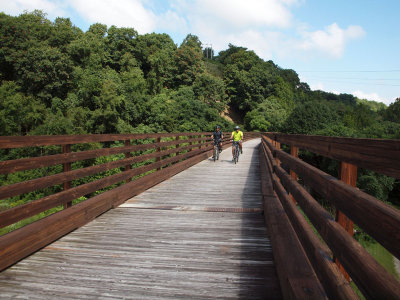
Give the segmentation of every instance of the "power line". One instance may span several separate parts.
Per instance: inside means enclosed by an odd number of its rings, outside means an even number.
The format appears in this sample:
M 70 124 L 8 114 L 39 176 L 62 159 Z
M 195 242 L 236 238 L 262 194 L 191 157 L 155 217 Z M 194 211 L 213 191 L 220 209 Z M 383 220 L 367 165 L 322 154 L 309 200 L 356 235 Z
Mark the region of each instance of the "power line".
M 368 84 L 369 85 L 386 86 L 396 86 L 394 87 L 400 86 L 400 84 L 392 84 L 380 83 L 362 82 L 354 82 L 337 79 L 331 79 L 321 78 L 316 77 L 310 79 L 320 79 L 321 81 L 325 81 L 341 83 L 356 84 L 364 85 Z M 307 80 L 310 78 L 304 78 Z
M 317 76 L 313 75 L 315 76 L 307 76 L 307 78 L 322 79 L 343 79 L 360 80 L 366 80 L 383 81 L 399 81 L 400 83 L 400 78 L 363 78 L 345 77 L 331 77 Z
M 323 73 L 376 73 L 395 72 L 400 72 L 400 69 L 396 70 L 353 70 L 355 71 L 349 70 L 339 70 L 335 71 L 331 70 L 298 70 L 295 72 L 304 72 Z

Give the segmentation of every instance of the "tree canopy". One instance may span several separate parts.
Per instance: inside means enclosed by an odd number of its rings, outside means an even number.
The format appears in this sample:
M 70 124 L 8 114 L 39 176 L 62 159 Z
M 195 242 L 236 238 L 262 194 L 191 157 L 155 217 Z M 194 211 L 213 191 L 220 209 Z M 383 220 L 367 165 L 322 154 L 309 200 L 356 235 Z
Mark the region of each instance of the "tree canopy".
M 231 44 L 217 55 L 210 48 L 202 49 L 200 38 L 189 33 L 178 47 L 168 34 L 153 33 L 141 35 L 133 28 L 108 27 L 101 23 L 92 24 L 86 32 L 74 26 L 69 18 L 57 18 L 52 23 L 42 11 L 35 10 L 15 17 L 0 13 L 0 135 L 78 134 L 97 133 L 124 133 L 190 131 L 211 131 L 218 123 L 224 131 L 231 130 L 234 124 L 223 116 L 230 112 L 235 113 L 235 121 L 243 125 L 245 130 L 376 138 L 400 138 L 400 97 L 388 107 L 381 103 L 359 99 L 349 94 L 337 94 L 311 90 L 307 83 L 301 82 L 295 70 L 283 69 L 271 61 L 264 61 L 255 52 L 244 47 Z M 361 177 L 361 185 L 371 187 L 371 191 L 383 199 L 393 199 L 390 189 L 398 190 L 400 184 L 364 171 Z

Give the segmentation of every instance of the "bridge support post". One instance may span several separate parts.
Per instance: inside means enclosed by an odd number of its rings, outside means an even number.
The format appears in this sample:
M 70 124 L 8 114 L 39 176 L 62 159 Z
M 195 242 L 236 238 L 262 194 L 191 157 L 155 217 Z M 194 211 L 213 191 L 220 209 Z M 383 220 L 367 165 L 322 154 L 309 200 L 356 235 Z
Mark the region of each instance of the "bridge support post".
M 281 143 L 276 141 L 273 141 L 273 144 L 276 149 L 279 150 L 281 149 Z M 275 159 L 276 160 L 277 166 L 281 166 L 281 162 L 280 161 L 276 156 Z
M 180 137 L 181 136 L 176 136 L 175 140 L 176 138 L 176 141 L 179 141 Z M 179 148 L 180 146 L 180 144 L 176 144 L 176 148 Z M 176 155 L 177 157 L 179 154 L 179 152 L 177 152 Z
M 125 146 L 128 147 L 131 145 L 130 140 L 125 140 Z M 125 171 L 129 171 L 131 169 L 131 165 L 130 164 L 125 166 Z M 130 152 L 126 152 L 125 154 L 125 158 L 127 158 L 131 157 L 131 153 Z M 130 182 L 132 179 L 133 178 L 128 178 L 126 181 L 126 183 Z
M 64 154 L 66 153 L 70 153 L 71 151 L 71 145 L 69 144 L 67 144 L 62 146 L 62 150 Z M 71 164 L 70 162 L 68 163 L 64 163 L 63 166 L 63 172 L 66 172 L 71 171 Z M 67 190 L 71 188 L 71 181 L 68 181 L 63 183 L 63 190 Z M 68 201 L 70 202 L 64 203 L 64 209 L 65 209 L 72 206 L 72 201 Z
M 195 137 L 191 135 L 190 137 L 189 135 L 189 141 L 190 139 L 191 140 Z M 193 145 L 193 143 L 194 142 L 190 141 L 189 144 L 191 146 Z M 189 152 L 193 150 L 193 149 L 194 148 L 190 147 L 189 150 Z
M 295 146 L 291 146 L 291 155 L 297 158 L 298 158 L 298 154 L 299 148 Z M 290 170 L 290 175 L 293 179 L 297 181 L 298 180 L 297 175 L 293 170 Z M 295 203 L 293 204 L 297 204 L 297 202 L 291 193 L 290 196 L 291 200 Z
M 357 166 L 355 165 L 344 162 L 341 162 L 341 181 L 342 181 L 356 188 L 357 174 Z M 345 214 L 338 210 L 336 210 L 336 220 L 352 237 L 354 233 L 353 230 L 353 221 L 348 218 Z M 338 266 L 340 270 L 348 281 L 350 281 L 350 278 L 348 274 L 344 269 L 337 258 L 335 258 L 335 261 Z
M 158 137 L 156 140 L 157 143 L 160 143 L 161 141 L 161 137 Z M 156 152 L 161 152 L 161 147 L 158 147 L 156 150 Z M 161 157 L 157 157 L 156 160 L 156 162 L 159 162 L 161 159 Z M 161 170 L 161 167 L 160 167 L 156 169 L 158 170 L 157 171 Z

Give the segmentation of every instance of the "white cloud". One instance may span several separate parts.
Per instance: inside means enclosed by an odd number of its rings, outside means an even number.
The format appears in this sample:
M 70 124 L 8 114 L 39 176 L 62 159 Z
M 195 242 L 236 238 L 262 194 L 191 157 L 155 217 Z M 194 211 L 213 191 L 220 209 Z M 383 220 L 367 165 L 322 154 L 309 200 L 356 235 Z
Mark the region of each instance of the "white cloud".
M 324 90 L 325 88 L 324 89 L 324 84 L 320 82 L 316 82 L 318 83 L 313 83 L 311 84 L 310 82 L 310 86 L 311 90 Z
M 140 0 L 104 0 L 100 1 L 96 0 L 72 0 L 68 2 L 81 16 L 83 18 L 87 20 L 91 23 L 101 23 L 109 26 L 114 25 L 118 27 L 132 27 L 137 30 L 141 34 L 152 32 L 155 28 L 156 23 L 155 20 L 155 15 L 149 10 L 145 9 Z
M 346 44 L 351 40 L 360 38 L 364 36 L 365 32 L 361 26 L 350 26 L 346 29 L 342 29 L 335 23 L 334 23 L 324 28 L 324 30 L 319 30 L 312 32 L 307 32 L 304 28 L 300 28 L 300 33 L 303 39 L 298 45 L 299 48 L 307 51 L 311 51 L 316 50 L 321 52 L 326 53 L 335 58 L 339 58 L 343 55 Z
M 197 0 L 193 1 L 179 0 L 175 0 L 170 3 L 170 9 L 183 18 L 186 22 L 187 33 L 191 33 L 197 35 L 203 43 L 212 44 L 213 48 L 216 52 L 226 49 L 229 43 L 239 46 L 242 46 L 254 51 L 261 57 L 267 60 L 272 59 L 273 54 L 278 53 L 283 48 L 279 46 L 286 42 L 283 36 L 278 30 L 292 26 L 292 15 L 290 10 L 291 6 L 299 4 L 302 0 L 249 0 L 245 1 L 239 0 L 221 0 L 217 1 L 209 0 Z M 159 32 L 163 28 L 158 28 Z
M 198 0 L 193 3 L 187 3 L 186 11 L 190 16 L 191 19 L 204 19 L 213 24 L 217 24 L 226 28 L 234 29 L 247 28 L 256 26 L 269 26 L 286 27 L 290 25 L 292 17 L 289 8 L 289 6 L 299 2 L 295 0 L 266 0 L 262 1 L 258 0 L 249 0 L 245 1 L 239 0 L 221 0 L 217 1 L 211 0 Z
M 378 93 L 366 93 L 362 91 L 358 90 L 352 92 L 352 94 L 360 99 L 365 99 L 373 101 L 382 102 L 386 104 L 387 105 L 391 104 L 393 101 L 383 98 L 378 95 Z
M 11 1 L 5 0 L 0 0 L 1 7 L 0 11 L 3 11 L 8 14 L 13 16 L 17 16 L 21 14 L 25 11 L 30 12 L 34 10 L 41 10 L 49 15 L 49 17 L 53 18 L 61 16 L 66 16 L 65 8 L 64 1 L 39 0 L 15 0 Z
M 187 35 L 189 31 L 187 22 L 186 22 L 185 18 L 179 15 L 174 11 L 170 10 L 167 11 L 167 12 L 157 17 L 156 23 L 156 27 L 160 29 L 159 31 L 166 32 L 172 32 L 179 33 L 186 36 Z

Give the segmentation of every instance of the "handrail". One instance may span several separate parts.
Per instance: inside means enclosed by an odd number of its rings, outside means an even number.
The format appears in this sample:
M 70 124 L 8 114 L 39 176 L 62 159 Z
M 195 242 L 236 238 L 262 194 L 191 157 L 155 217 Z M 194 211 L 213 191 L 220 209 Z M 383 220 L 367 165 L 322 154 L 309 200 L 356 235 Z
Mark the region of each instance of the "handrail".
M 39 199 L 33 199 L 26 203 L 0 211 L 0 230 L 27 220 L 29 224 L 0 236 L 0 271 L 65 234 L 85 224 L 104 212 L 121 204 L 131 197 L 205 159 L 212 153 L 211 132 L 192 132 L 188 133 L 119 134 L 74 135 L 56 136 L 0 136 L 0 149 L 5 153 L 16 148 L 32 148 L 37 150 L 37 156 L 0 161 L 0 175 L 5 176 L 14 173 L 61 165 L 63 168 L 39 178 L 28 178 L 21 182 L 0 186 L 0 202 L 11 197 L 63 185 L 63 189 L 45 195 Z M 259 137 L 259 133 L 246 133 L 245 139 Z M 102 163 L 95 164 L 94 160 L 100 157 L 109 157 Z M 229 133 L 225 133 L 226 137 L 223 147 L 229 147 Z M 72 205 L 74 200 L 85 197 L 84 201 Z M 51 151 L 47 154 L 46 147 L 51 147 Z M 82 167 L 75 167 L 76 163 L 81 163 Z M 89 147 L 95 142 L 95 149 Z M 110 189 L 99 194 L 102 189 Z M 40 215 L 50 213 L 45 218 Z M 87 176 L 94 176 L 90 181 Z M 85 143 L 90 146 L 82 147 Z M 55 153 L 58 147 L 59 153 Z
M 367 298 L 380 299 L 400 299 L 400 283 L 390 274 L 349 234 L 349 230 L 342 227 L 297 181 L 294 176 L 292 176 L 283 168 L 287 168 L 301 178 L 304 183 L 332 203 L 335 207 L 358 225 L 390 251 L 395 257 L 400 257 L 400 211 L 336 178 L 279 149 L 281 143 L 289 145 L 298 149 L 305 149 L 323 156 L 341 160 L 371 169 L 397 177 L 399 173 L 398 160 L 400 153 L 400 140 L 379 140 L 321 137 L 301 135 L 290 135 L 275 133 L 264 133 L 262 139 L 261 149 L 268 162 L 265 167 L 269 169 L 273 177 L 273 183 L 274 189 L 291 220 L 304 249 L 325 289 L 336 299 L 345 299 L 354 298 L 348 288 L 343 289 L 343 277 L 339 272 L 339 266 L 344 269 L 354 281 L 360 290 Z M 296 201 L 327 245 L 322 244 L 312 235 L 307 223 L 296 207 Z M 337 267 L 333 262 L 335 257 L 341 262 Z M 377 147 L 375 157 L 372 149 L 373 145 Z M 375 158 L 384 153 L 384 158 Z M 377 166 L 378 162 L 382 162 L 383 166 Z M 290 199 L 289 194 L 295 199 Z
M 338 137 L 332 137 L 305 135 L 274 133 L 265 133 L 271 140 L 310 151 L 316 154 L 353 164 L 380 173 L 400 179 L 400 161 L 399 157 L 400 149 L 400 140 L 354 138 Z

